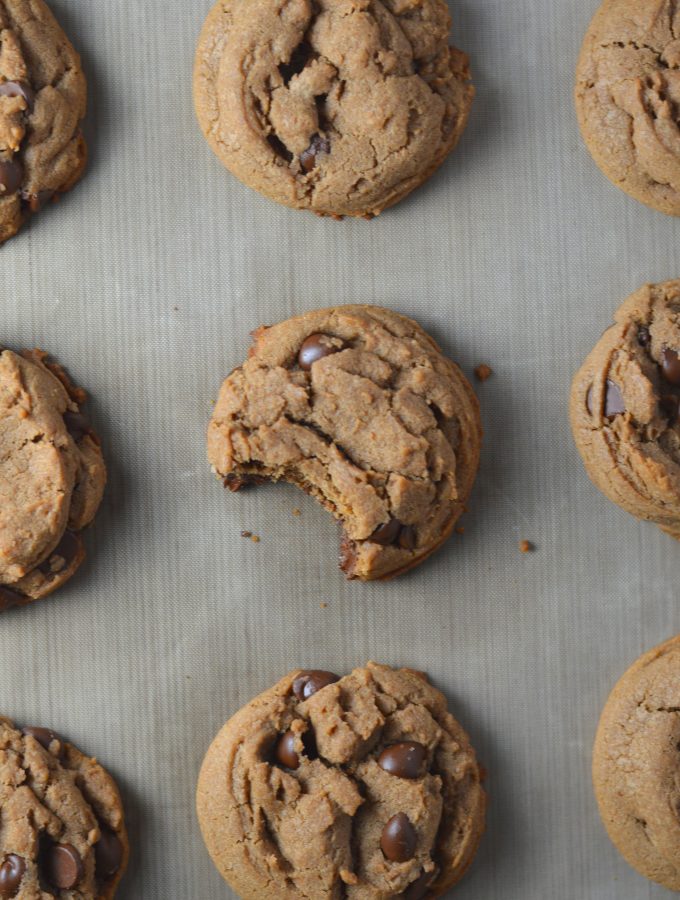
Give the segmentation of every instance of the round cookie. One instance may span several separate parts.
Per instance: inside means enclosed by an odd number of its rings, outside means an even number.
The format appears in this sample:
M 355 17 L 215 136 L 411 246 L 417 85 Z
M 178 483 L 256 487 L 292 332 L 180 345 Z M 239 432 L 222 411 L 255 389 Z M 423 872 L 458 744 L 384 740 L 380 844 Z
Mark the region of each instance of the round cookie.
M 232 491 L 266 479 L 291 481 L 321 502 L 343 524 L 341 567 L 348 577 L 369 580 L 394 576 L 419 564 L 445 541 L 462 512 L 477 472 L 481 440 L 479 409 L 472 388 L 458 367 L 443 356 L 436 344 L 414 321 L 383 308 L 356 305 L 317 310 L 255 332 L 248 360 L 228 377 L 222 387 L 208 431 L 208 455 L 214 469 Z
M 589 475 L 595 484 L 613 501 L 636 517 L 654 522 L 674 537 L 680 539 L 680 326 L 680 280 L 645 286 L 628 298 L 616 313 L 615 324 L 606 331 L 574 379 L 570 407 L 573 434 Z
M 474 94 L 466 55 L 448 45 L 451 18 L 445 0 L 241 0 L 219 0 L 206 20 L 197 49 L 194 78 L 194 98 L 199 123 L 213 151 L 233 174 L 246 184 L 279 203 L 323 215 L 372 217 L 405 197 L 437 170 L 463 133 Z
M 71 383 L 63 369 L 38 350 L 19 353 L 0 349 L 0 611 L 44 597 L 59 587 L 73 575 L 83 560 L 85 553 L 80 533 L 92 520 L 99 506 L 106 481 L 106 471 L 98 439 L 81 410 L 87 394 Z
M 0 0 L 0 162 L 0 243 L 14 236 L 29 215 L 36 212 L 48 201 L 73 187 L 82 175 L 86 162 L 86 144 L 79 128 L 86 106 L 86 84 L 79 57 L 43 0 Z
M 438 897 L 461 878 L 472 861 L 484 828 L 485 798 L 475 754 L 464 731 L 448 711 L 445 697 L 431 686 L 422 673 L 370 663 L 344 677 L 318 671 L 294 671 L 242 709 L 221 730 L 206 755 L 198 781 L 197 810 L 205 843 L 219 872 L 243 900 L 298 900 L 302 897 L 317 900 L 342 896 L 356 900 L 386 900 L 400 896 L 411 900 Z
M 585 38 L 577 69 L 575 98 L 578 117 L 583 137 L 596 163 L 613 183 L 638 200 L 665 213 L 680 216 L 680 129 L 676 112 L 680 97 L 680 13 L 672 0 L 605 0 L 592 22 Z
M 89 758 L 49 729 L 32 727 L 20 729 L 7 719 L 0 719 L 0 897 L 20 900 L 77 897 L 81 900 L 109 900 L 113 898 L 128 861 L 129 847 L 121 798 L 113 779 L 95 759 Z
M 594 747 L 593 768 L 594 787 L 601 815 L 611 840 L 630 865 L 641 874 L 673 891 L 680 891 L 680 722 L 680 637 L 676 637 L 644 655 L 632 666 L 615 687 L 603 711 Z

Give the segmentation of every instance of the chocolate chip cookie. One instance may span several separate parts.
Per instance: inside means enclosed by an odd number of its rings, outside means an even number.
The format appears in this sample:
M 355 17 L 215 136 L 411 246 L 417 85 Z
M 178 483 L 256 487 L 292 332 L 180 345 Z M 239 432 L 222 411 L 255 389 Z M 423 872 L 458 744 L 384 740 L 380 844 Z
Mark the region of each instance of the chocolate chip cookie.
M 437 898 L 462 877 L 474 856 L 484 828 L 485 796 L 480 783 L 480 771 L 467 735 L 448 711 L 445 697 L 431 686 L 422 673 L 370 663 L 344 677 L 321 671 L 294 671 L 242 709 L 221 730 L 207 753 L 199 778 L 196 806 L 204 838 L 213 860 L 223 877 L 244 900 L 265 900 L 269 898 L 323 900 L 343 896 L 357 900 Z
M 20 353 L 0 349 L 0 611 L 44 597 L 59 587 L 75 573 L 85 556 L 81 532 L 93 519 L 101 500 L 106 480 L 106 471 L 98 438 L 81 409 L 86 400 L 86 392 L 74 386 L 62 368 L 38 350 Z
M 593 761 L 594 786 L 602 818 L 612 841 L 631 866 L 646 877 L 674 891 L 680 891 L 680 695 L 680 637 L 676 637 L 641 657 L 617 684 L 604 709 L 596 738 Z
M 628 298 L 617 312 L 614 325 L 605 332 L 574 379 L 571 396 L 571 420 L 575 440 L 591 479 L 613 501 L 636 517 L 654 522 L 674 537 L 680 538 L 680 280 L 645 286 Z
M 39 211 L 45 203 L 72 188 L 82 175 L 86 162 L 86 146 L 80 128 L 86 105 L 86 84 L 79 57 L 43 0 L 0 0 L 0 243 L 13 236 L 31 214 Z
M 343 525 L 341 565 L 348 577 L 368 580 L 394 576 L 419 564 L 445 541 L 463 510 L 478 468 L 481 438 L 479 408 L 472 388 L 458 367 L 443 356 L 436 344 L 413 320 L 379 307 L 347 306 L 314 311 L 273 326 L 257 329 L 248 360 L 225 380 L 208 431 L 208 453 L 215 471 L 232 491 L 266 479 L 292 482 L 321 502 Z
M 114 896 L 127 864 L 129 849 L 121 798 L 113 779 L 95 759 L 89 758 L 54 732 L 42 727 L 18 728 L 7 718 L 0 719 L 0 897 L 22 900 L 46 900 L 50 898 L 76 898 L 80 900 L 109 900 Z
M 207 19 L 197 49 L 193 92 L 199 122 L 212 149 L 228 169 L 246 184 L 281 204 L 330 216 L 375 216 L 410 193 L 437 169 L 457 143 L 465 127 L 473 97 L 467 57 L 448 45 L 451 20 L 445 0 L 218 0 Z
M 577 69 L 576 92 L 576 108 L 583 137 L 596 163 L 613 183 L 641 202 L 669 214 L 680 215 L 680 130 L 677 109 L 680 102 L 680 10 L 674 0 L 606 0 L 595 16 L 586 36 Z

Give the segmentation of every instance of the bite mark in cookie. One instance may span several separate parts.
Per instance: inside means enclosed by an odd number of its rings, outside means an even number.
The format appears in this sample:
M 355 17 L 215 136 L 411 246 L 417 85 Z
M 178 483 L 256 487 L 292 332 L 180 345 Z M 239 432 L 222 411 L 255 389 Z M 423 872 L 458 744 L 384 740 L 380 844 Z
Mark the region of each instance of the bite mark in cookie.
M 474 856 L 484 828 L 485 799 L 475 755 L 463 730 L 448 711 L 445 698 L 418 673 L 372 664 L 324 685 L 303 701 L 293 688 L 300 675 L 294 672 L 246 706 L 225 725 L 205 757 L 198 784 L 197 809 L 205 842 L 220 873 L 244 900 L 299 899 L 327 900 L 342 895 L 359 900 L 438 897 L 463 876 Z
M 379 307 L 347 306 L 312 312 L 255 333 L 255 343 L 246 362 L 224 381 L 208 432 L 208 453 L 214 469 L 232 491 L 253 479 L 287 480 L 318 499 L 343 525 L 341 566 L 349 577 L 367 580 L 393 576 L 420 563 L 448 537 L 470 493 L 478 465 L 481 437 L 478 403 L 468 382 L 456 365 L 444 357 L 432 339 L 414 321 Z

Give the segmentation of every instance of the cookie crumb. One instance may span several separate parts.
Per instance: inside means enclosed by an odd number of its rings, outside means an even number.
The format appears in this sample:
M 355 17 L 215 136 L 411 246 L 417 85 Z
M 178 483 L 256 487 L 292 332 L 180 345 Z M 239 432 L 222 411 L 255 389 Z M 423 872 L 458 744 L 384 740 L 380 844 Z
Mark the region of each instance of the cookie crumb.
M 324 602 L 321 602 L 320 604 L 320 608 L 323 609 L 327 609 L 328 607 L 328 603 Z
M 293 516 L 298 517 L 300 517 L 302 514 L 301 510 L 298 508 L 294 508 L 292 511 Z
M 493 373 L 491 367 L 486 364 L 479 364 L 474 370 L 475 377 L 481 382 L 485 382 Z
M 455 529 L 456 533 L 460 535 L 464 534 L 465 530 L 466 529 L 462 526 L 460 526 Z
M 241 537 L 246 538 L 252 538 L 252 533 L 253 532 L 244 530 L 240 532 Z
M 519 546 L 521 553 L 528 553 L 532 552 L 535 548 L 531 542 L 527 540 L 522 540 Z
M 260 538 L 258 535 L 253 535 L 255 534 L 251 535 L 251 539 L 253 543 L 259 543 L 261 539 Z

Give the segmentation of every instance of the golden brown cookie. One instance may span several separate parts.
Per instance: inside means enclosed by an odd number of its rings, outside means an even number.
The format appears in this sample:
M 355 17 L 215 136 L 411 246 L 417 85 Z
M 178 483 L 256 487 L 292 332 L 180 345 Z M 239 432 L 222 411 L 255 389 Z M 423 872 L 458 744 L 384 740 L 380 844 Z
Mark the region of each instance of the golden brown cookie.
M 38 212 L 45 203 L 74 186 L 81 176 L 86 165 L 86 147 L 80 128 L 86 105 L 86 84 L 79 57 L 43 0 L 0 0 L 0 243 L 13 236 L 31 213 Z
M 645 286 L 628 298 L 617 312 L 614 325 L 605 332 L 574 379 L 570 407 L 572 427 L 575 441 L 591 479 L 611 500 L 638 518 L 652 521 L 680 540 L 680 311 L 680 280 Z
M 676 637 L 641 657 L 619 681 L 608 700 L 602 715 L 595 744 L 593 760 L 594 787 L 602 818 L 612 841 L 630 865 L 646 877 L 674 891 L 680 890 L 680 638 Z
M 465 127 L 474 92 L 470 80 L 467 57 L 448 45 L 451 20 L 445 0 L 223 0 L 219 0 L 207 18 L 198 46 L 194 79 L 195 104 L 199 122 L 211 147 L 227 168 L 246 184 L 281 204 L 330 216 L 373 216 L 402 199 L 435 171 L 457 143 Z
M 101 500 L 106 481 L 106 471 L 98 438 L 80 409 L 86 399 L 85 392 L 71 383 L 63 369 L 38 350 L 19 353 L 0 349 L 0 611 L 44 597 L 59 587 L 75 573 L 85 556 L 81 532 L 93 519 Z
M 47 900 L 51 898 L 71 898 L 81 900 L 112 900 L 127 865 L 129 848 L 121 797 L 112 778 L 95 759 L 89 758 L 49 729 L 38 727 L 16 728 L 9 719 L 0 718 L 0 897 L 21 900 Z
M 576 108 L 583 137 L 596 163 L 612 182 L 638 200 L 667 214 L 680 215 L 680 133 L 677 110 L 680 99 L 680 10 L 674 0 L 605 0 L 590 25 L 579 59 L 576 82 Z
M 394 576 L 419 564 L 445 541 L 463 510 L 477 472 L 481 439 L 479 409 L 472 388 L 458 367 L 443 356 L 436 343 L 412 320 L 380 307 L 346 306 L 314 311 L 257 331 L 247 362 L 232 372 L 222 386 L 208 431 L 208 455 L 215 471 L 233 491 L 265 479 L 289 481 L 315 497 L 343 524 L 341 565 L 348 577 L 368 580 Z
M 413 900 L 438 897 L 461 878 L 472 861 L 484 829 L 485 799 L 475 754 L 464 731 L 448 711 L 445 697 L 431 686 L 423 674 L 370 663 L 342 678 L 329 672 L 296 670 L 243 708 L 221 730 L 206 755 L 198 782 L 197 809 L 204 840 L 219 872 L 243 900 L 328 900 L 341 896 L 357 900 L 387 900 L 398 896 Z

